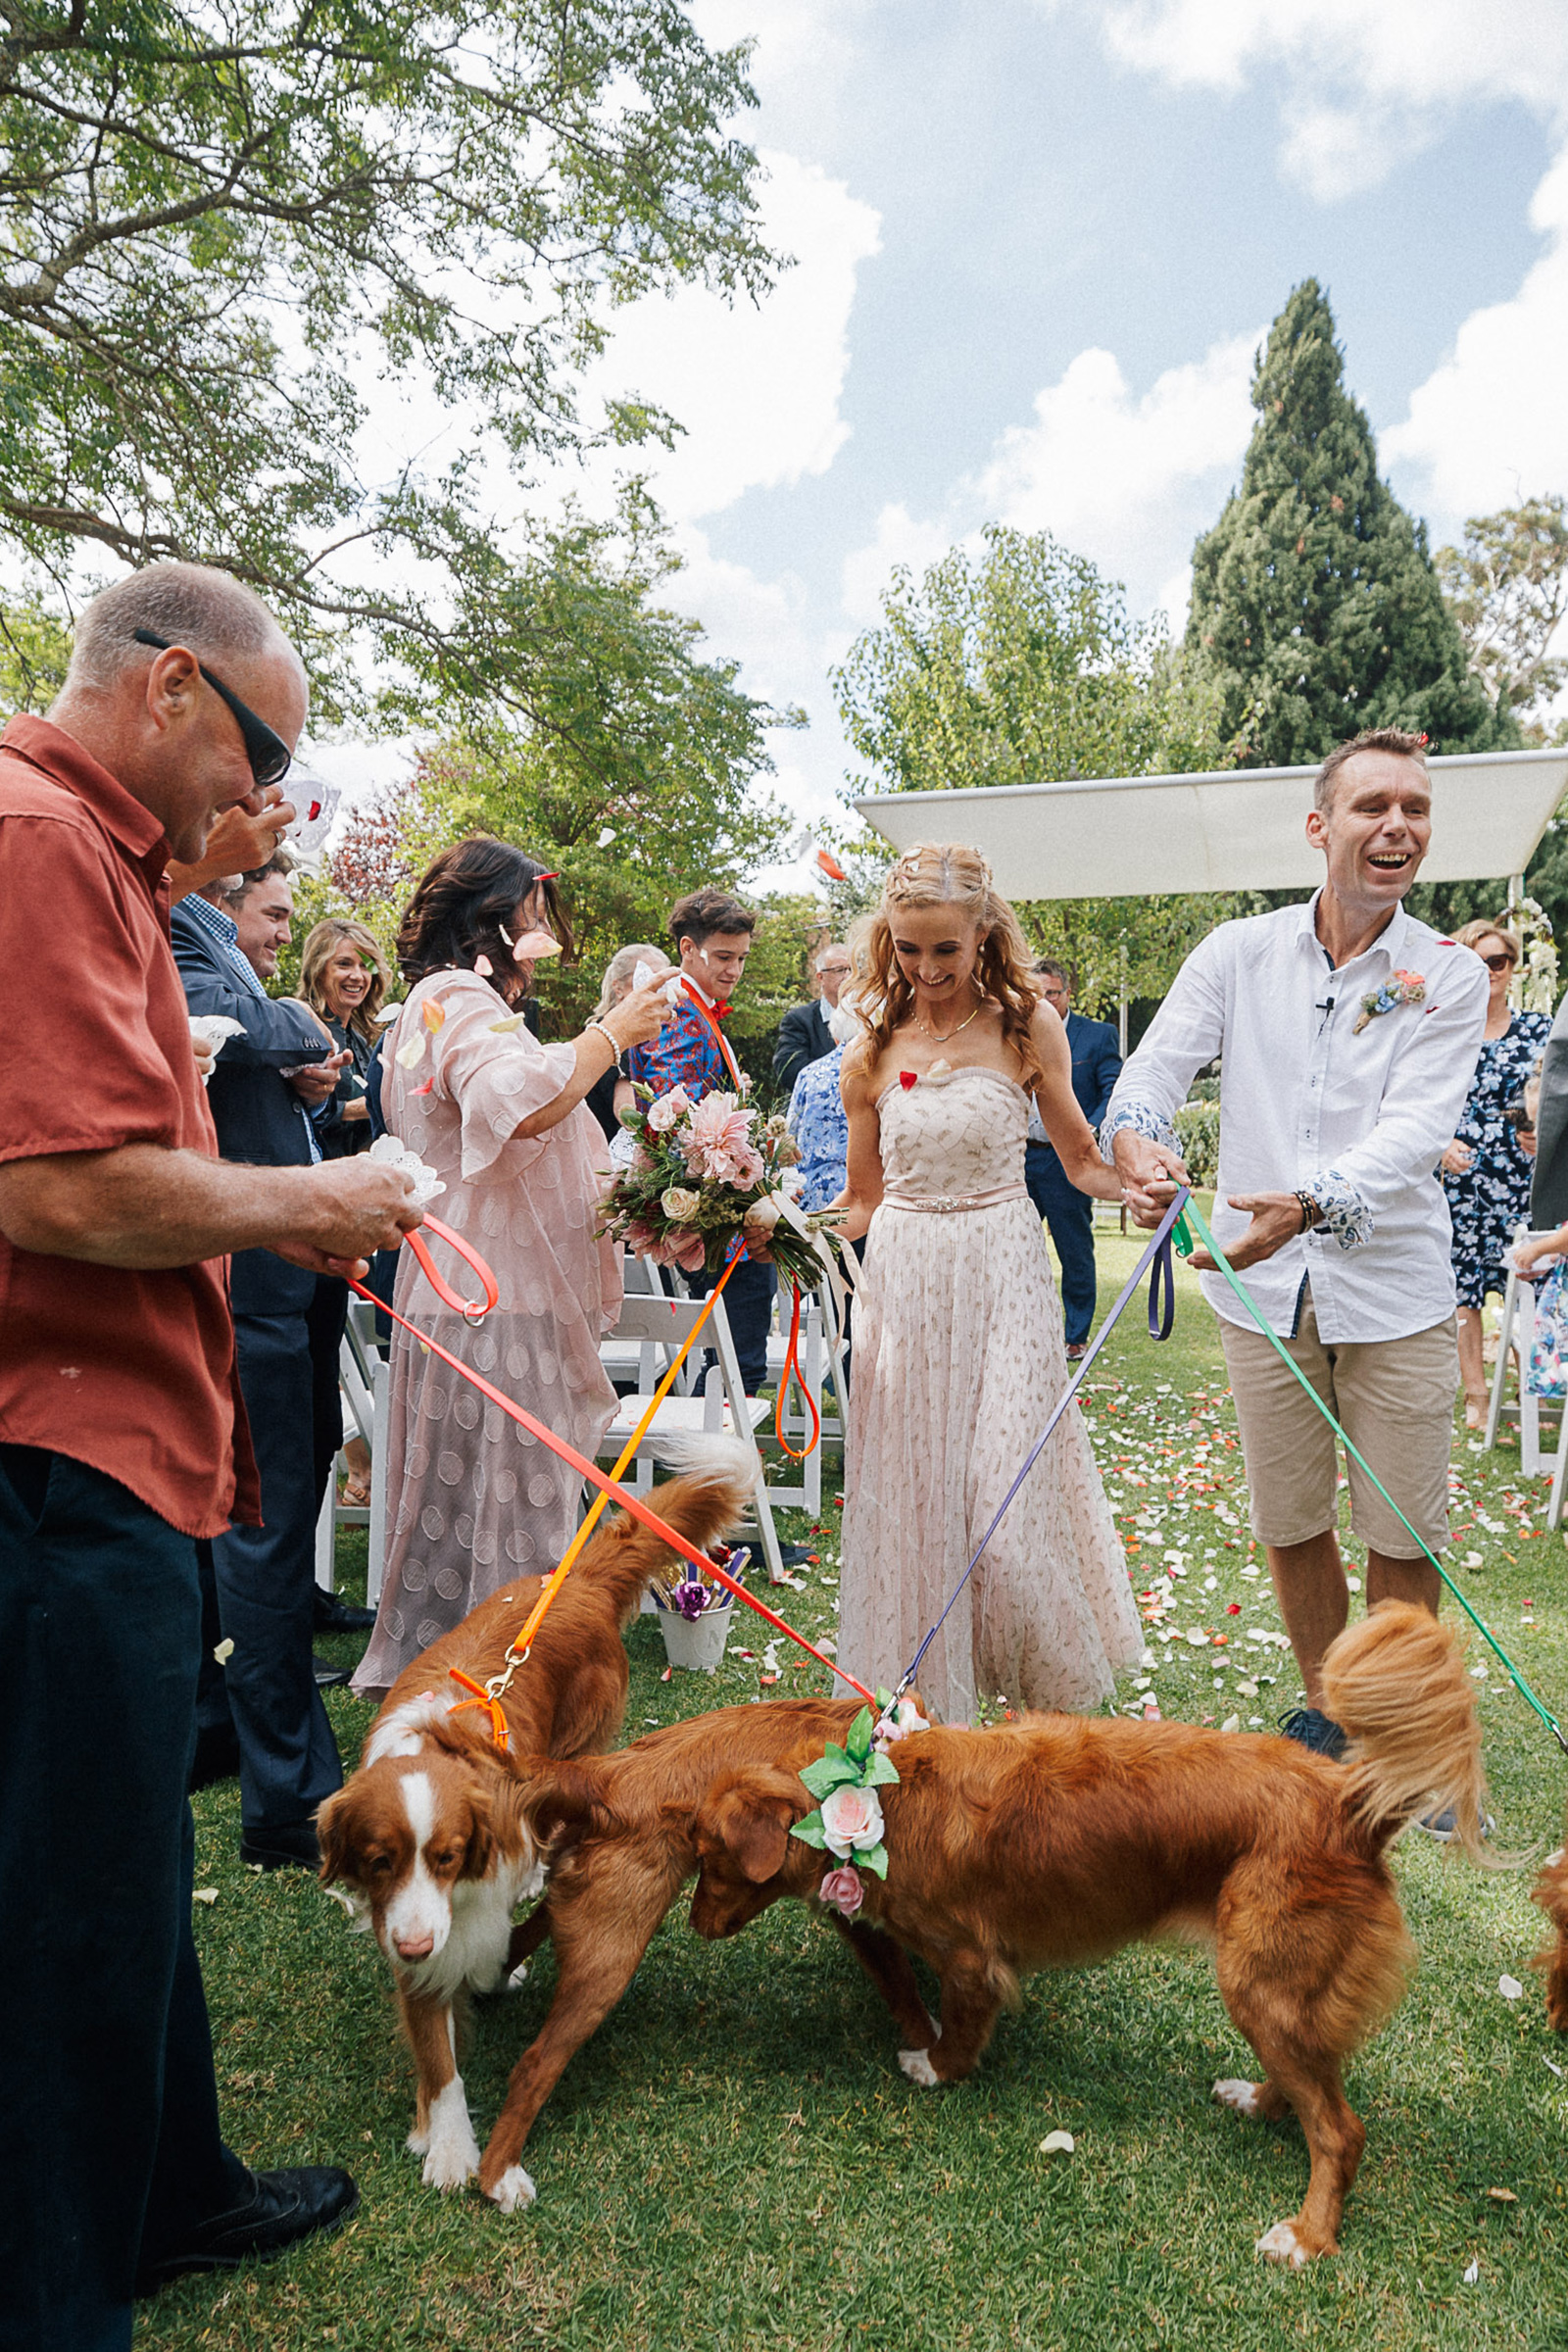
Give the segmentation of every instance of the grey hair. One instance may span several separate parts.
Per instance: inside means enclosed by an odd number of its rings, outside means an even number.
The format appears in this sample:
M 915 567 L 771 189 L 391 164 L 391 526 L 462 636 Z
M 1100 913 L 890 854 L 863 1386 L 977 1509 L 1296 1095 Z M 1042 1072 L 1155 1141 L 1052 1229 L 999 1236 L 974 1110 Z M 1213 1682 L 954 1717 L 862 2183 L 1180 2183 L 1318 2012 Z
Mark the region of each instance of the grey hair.
M 153 650 L 136 642 L 135 631 L 141 628 L 203 657 L 230 655 L 263 659 L 282 651 L 299 658 L 277 620 L 259 596 L 224 572 L 190 563 L 165 562 L 150 564 L 102 591 L 84 609 L 76 623 L 66 688 L 111 689 L 128 668 L 151 661 Z
M 645 943 L 632 943 L 618 949 L 609 961 L 604 974 L 601 994 L 592 1018 L 603 1018 L 617 1001 L 615 993 L 623 981 L 629 981 L 639 961 L 656 970 L 671 967 L 667 954 L 663 949 Z

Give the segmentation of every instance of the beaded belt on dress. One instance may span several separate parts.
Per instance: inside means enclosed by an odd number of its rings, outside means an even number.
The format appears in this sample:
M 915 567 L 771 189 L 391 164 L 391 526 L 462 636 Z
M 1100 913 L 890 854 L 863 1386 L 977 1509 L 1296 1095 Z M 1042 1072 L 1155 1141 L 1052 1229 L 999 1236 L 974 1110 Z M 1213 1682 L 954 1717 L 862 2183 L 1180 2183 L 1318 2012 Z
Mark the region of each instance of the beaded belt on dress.
M 884 1193 L 882 1205 L 913 1211 L 931 1213 L 951 1213 L 983 1209 L 1008 1201 L 1028 1198 L 1025 1183 L 1017 1182 L 967 1195 L 909 1196 L 889 1192 Z

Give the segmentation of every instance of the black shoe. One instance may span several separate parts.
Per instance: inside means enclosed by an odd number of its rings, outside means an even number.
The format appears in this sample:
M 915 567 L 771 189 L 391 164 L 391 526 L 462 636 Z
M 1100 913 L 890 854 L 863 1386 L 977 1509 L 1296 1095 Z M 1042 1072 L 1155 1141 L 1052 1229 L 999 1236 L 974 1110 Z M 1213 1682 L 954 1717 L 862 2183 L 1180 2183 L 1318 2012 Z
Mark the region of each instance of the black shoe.
M 198 1732 L 188 1785 L 188 1792 L 193 1793 L 212 1785 L 237 1777 L 240 1769 L 240 1752 L 236 1734 L 230 1725 L 202 1727 Z
M 337 1594 L 317 1585 L 314 1599 L 314 1627 L 317 1633 L 339 1634 L 369 1632 L 375 1624 L 376 1613 L 375 1609 L 359 1607 L 345 1601 Z
M 1343 1756 L 1347 1743 L 1347 1735 L 1341 1727 L 1317 1709 L 1307 1707 L 1296 1710 L 1279 1719 L 1282 1734 L 1312 1751 L 1337 1761 Z
M 308 2236 L 341 2226 L 359 2204 L 358 2186 L 347 2172 L 335 2167 L 304 2167 L 252 2174 L 254 2193 L 250 2200 L 202 2224 L 185 2249 L 142 2262 L 135 2283 L 136 2295 L 147 2296 L 182 2274 L 233 2268 L 248 2259 L 270 2260 Z
M 337 1666 L 318 1656 L 313 1656 L 314 1677 L 317 1688 L 323 1690 L 344 1686 L 350 1682 L 353 1669 Z
M 269 1871 L 289 1867 L 319 1870 L 320 1850 L 316 1831 L 310 1821 L 242 1834 L 239 1858 L 247 1865 Z
M 781 1565 L 788 1567 L 804 1564 L 818 1556 L 816 1550 L 809 1545 L 780 1543 L 779 1549 Z

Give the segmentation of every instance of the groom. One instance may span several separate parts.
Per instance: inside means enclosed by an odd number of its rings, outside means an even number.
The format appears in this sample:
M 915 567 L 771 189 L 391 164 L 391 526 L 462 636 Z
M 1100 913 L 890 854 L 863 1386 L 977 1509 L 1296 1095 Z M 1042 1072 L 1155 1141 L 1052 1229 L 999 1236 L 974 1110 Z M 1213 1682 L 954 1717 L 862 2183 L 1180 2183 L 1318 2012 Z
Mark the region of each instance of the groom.
M 1457 1379 L 1455 1298 L 1446 1199 L 1433 1173 L 1466 1098 L 1482 1041 L 1489 978 L 1480 958 L 1407 914 L 1402 905 L 1431 842 L 1431 799 L 1421 738 L 1386 727 L 1333 750 L 1317 772 L 1306 837 L 1325 857 L 1325 881 L 1310 902 L 1218 927 L 1189 956 L 1114 1091 L 1102 1132 L 1140 1224 L 1154 1225 L 1185 1175 L 1171 1120 L 1199 1067 L 1222 1054 L 1220 1167 L 1213 1222 L 1217 1238 L 1293 1358 L 1434 1553 L 1447 1543 L 1446 1484 Z M 1332 1431 L 1217 1271 L 1202 1286 L 1217 1315 L 1240 1424 L 1255 1537 L 1262 1543 L 1309 1703 L 1282 1725 L 1307 1747 L 1338 1756 L 1345 1735 L 1321 1710 L 1320 1660 L 1348 1618 L 1348 1593 L 1338 1543 L 1338 1466 Z M 1352 1531 L 1367 1545 L 1367 1602 L 1393 1597 L 1437 1610 L 1440 1580 L 1405 1527 L 1352 1459 L 1348 1462 Z

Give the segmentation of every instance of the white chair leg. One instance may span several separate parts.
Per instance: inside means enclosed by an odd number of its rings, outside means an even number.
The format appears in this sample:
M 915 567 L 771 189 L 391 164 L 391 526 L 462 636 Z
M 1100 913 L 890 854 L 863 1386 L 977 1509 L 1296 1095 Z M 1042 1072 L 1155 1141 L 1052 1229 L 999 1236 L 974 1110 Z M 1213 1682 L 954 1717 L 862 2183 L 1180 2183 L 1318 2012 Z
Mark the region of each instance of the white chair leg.
M 335 1456 L 317 1525 L 315 1558 L 315 1575 L 317 1586 L 330 1593 L 334 1590 L 337 1492 Z
M 1510 1271 L 1507 1280 L 1500 1322 L 1497 1355 L 1492 1384 L 1484 1443 L 1485 1449 L 1494 1448 L 1503 1407 L 1519 1281 L 1518 1277 Z
M 387 1426 L 390 1374 L 388 1363 L 377 1355 L 372 1372 L 375 1438 L 372 1445 L 368 1554 L 368 1605 L 377 1607 L 384 1579 L 387 1531 L 388 1478 L 387 1445 L 381 1440 Z

